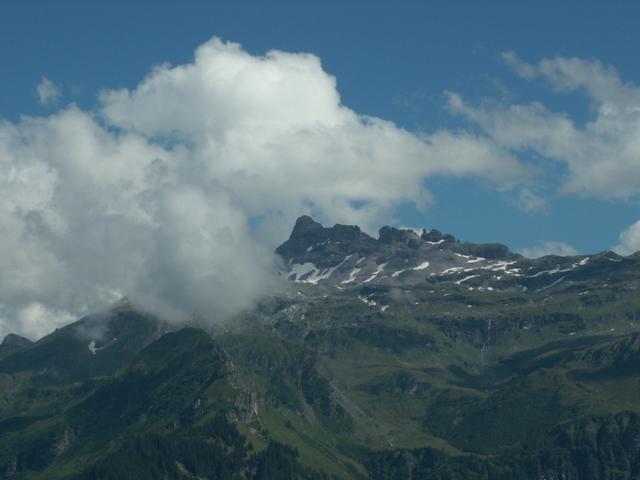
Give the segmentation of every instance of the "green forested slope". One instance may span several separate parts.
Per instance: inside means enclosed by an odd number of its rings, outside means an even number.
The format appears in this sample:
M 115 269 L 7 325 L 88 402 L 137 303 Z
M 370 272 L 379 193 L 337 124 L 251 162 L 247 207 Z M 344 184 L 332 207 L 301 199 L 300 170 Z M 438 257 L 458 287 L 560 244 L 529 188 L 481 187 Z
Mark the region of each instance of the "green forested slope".
M 492 245 L 478 247 L 446 238 L 451 251 L 437 250 L 437 261 L 476 262 L 469 254 L 500 255 L 523 265 L 506 280 L 488 255 L 486 272 L 466 281 L 464 275 L 442 277 L 427 275 L 419 282 L 414 272 L 404 284 L 391 272 L 386 280 L 349 284 L 349 270 L 325 286 L 300 280 L 230 321 L 197 323 L 181 329 L 143 313 L 127 302 L 60 329 L 34 343 L 12 335 L 0 347 L 0 478 L 75 479 L 222 479 L 288 478 L 632 480 L 640 478 L 640 258 L 601 254 L 584 259 L 549 257 L 533 262 Z M 308 222 L 314 235 L 290 239 L 289 250 L 332 268 L 355 248 L 367 252 L 370 271 L 412 254 L 417 237 L 390 231 L 376 241 L 351 228 L 330 230 Z M 318 232 L 327 237 L 322 246 L 327 252 L 307 248 Z M 441 240 L 424 234 L 422 255 L 433 255 L 430 245 Z

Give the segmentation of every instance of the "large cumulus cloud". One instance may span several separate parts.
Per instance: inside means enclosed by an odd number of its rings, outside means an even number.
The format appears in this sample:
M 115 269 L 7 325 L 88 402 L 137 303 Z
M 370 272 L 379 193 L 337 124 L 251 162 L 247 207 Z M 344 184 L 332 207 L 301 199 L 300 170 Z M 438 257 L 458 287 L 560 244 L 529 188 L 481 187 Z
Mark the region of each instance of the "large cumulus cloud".
M 410 201 L 423 208 L 431 199 L 423 184 L 430 175 L 483 176 L 501 187 L 512 185 L 529 173 L 522 164 L 488 137 L 443 131 L 425 135 L 412 134 L 383 119 L 362 116 L 342 105 L 334 77 L 324 71 L 317 56 L 273 51 L 261 57 L 247 53 L 238 45 L 213 39 L 197 49 L 192 63 L 176 66 L 158 65 L 133 89 L 101 91 L 98 111 L 85 111 L 72 104 L 47 117 L 0 123 L 0 296 L 0 335 L 12 330 L 35 338 L 80 314 L 100 307 L 125 295 L 154 312 L 178 320 L 195 315 L 215 322 L 243 309 L 274 285 L 272 246 L 285 238 L 296 215 L 310 212 L 329 222 L 358 223 L 369 227 L 389 219 L 398 203 Z
M 250 55 L 239 46 L 214 39 L 196 50 L 194 63 L 177 67 L 159 66 L 133 90 L 106 91 L 101 94 L 103 115 L 111 125 L 161 141 L 179 141 L 189 145 L 191 160 L 203 167 L 203 174 L 234 195 L 248 215 L 281 216 L 285 222 L 283 229 L 289 229 L 292 214 L 311 208 L 332 220 L 361 223 L 368 226 L 391 212 L 394 205 L 404 200 L 425 204 L 429 198 L 422 181 L 430 174 L 474 174 L 505 182 L 520 177 L 525 171 L 517 161 L 493 146 L 492 142 L 474 136 L 441 131 L 427 137 L 419 137 L 378 118 L 361 116 L 341 104 L 335 78 L 324 72 L 317 56 L 272 51 L 263 56 Z

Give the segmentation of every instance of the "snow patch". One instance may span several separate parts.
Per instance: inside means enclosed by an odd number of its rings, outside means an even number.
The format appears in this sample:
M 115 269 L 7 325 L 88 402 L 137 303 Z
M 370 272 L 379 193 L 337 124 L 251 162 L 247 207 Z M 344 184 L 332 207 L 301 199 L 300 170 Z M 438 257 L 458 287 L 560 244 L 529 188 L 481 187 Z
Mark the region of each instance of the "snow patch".
M 375 279 L 384 269 L 387 263 L 382 263 L 384 264 L 379 265 L 376 271 L 373 272 L 370 277 L 366 279 L 363 283 L 367 283 Z
M 519 268 L 508 268 L 514 264 L 518 261 L 500 261 L 480 268 L 492 271 L 500 271 L 506 274 L 516 276 L 523 276 L 519 273 L 521 269 Z
M 361 270 L 361 268 L 354 268 L 350 273 L 348 278 L 342 281 L 341 280 L 341 284 L 346 284 L 354 282 L 357 276 L 357 275 Z
M 310 273 L 316 271 L 316 266 L 312 263 L 308 262 L 303 264 L 292 264 L 288 276 L 293 276 L 294 281 L 299 282 L 301 278 Z
M 391 278 L 395 278 L 399 276 L 403 273 L 409 271 L 416 271 L 423 270 L 429 267 L 430 263 L 430 262 L 427 261 L 415 267 L 404 269 L 399 270 L 393 273 L 392 272 Z
M 486 260 L 486 259 L 482 257 L 478 257 L 476 258 L 475 258 L 467 260 L 467 263 L 475 263 L 480 262 Z
M 316 265 L 312 263 L 296 264 L 292 265 L 288 276 L 295 274 L 294 281 L 300 283 L 306 283 L 316 285 L 322 280 L 328 279 L 336 269 L 343 265 L 352 255 L 348 255 L 336 266 L 320 270 Z
M 377 303 L 373 300 L 370 300 L 369 298 L 362 296 L 359 295 L 358 298 L 360 300 L 370 307 L 376 306 Z
M 548 285 L 540 289 L 540 290 L 544 290 L 552 287 L 562 282 L 566 277 L 567 276 L 564 276 L 562 277 Z
M 477 275 L 470 275 L 460 280 L 453 282 L 459 285 L 460 284 L 464 282 L 473 278 L 479 277 L 479 275 L 475 274 Z
M 550 270 L 546 270 L 538 272 L 530 277 L 535 278 L 544 275 L 552 275 L 558 273 L 562 273 L 569 272 L 581 266 L 587 265 L 586 264 L 591 258 L 587 257 L 576 263 L 573 263 L 570 267 L 562 268 L 558 265 L 554 268 Z
M 453 267 L 446 269 L 439 274 L 442 275 L 446 275 L 453 274 L 461 272 L 468 272 L 474 270 L 475 270 L 475 268 L 457 267 Z

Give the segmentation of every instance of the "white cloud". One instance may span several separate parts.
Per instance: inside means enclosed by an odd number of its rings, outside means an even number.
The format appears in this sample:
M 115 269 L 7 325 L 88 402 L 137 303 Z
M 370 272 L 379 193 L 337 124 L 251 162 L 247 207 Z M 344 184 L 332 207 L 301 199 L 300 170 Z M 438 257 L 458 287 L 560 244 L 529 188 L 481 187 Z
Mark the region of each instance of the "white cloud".
M 32 338 L 38 338 L 50 332 L 52 327 L 60 327 L 70 322 L 74 319 L 70 313 L 62 311 L 63 312 L 48 309 L 41 304 L 33 302 L 17 310 L 18 323 L 22 326 L 22 333 Z
M 534 67 L 526 63 L 519 60 L 516 53 L 512 51 L 502 53 L 503 61 L 522 77 L 528 79 L 532 79 L 536 77 L 537 73 Z
M 637 221 L 619 234 L 619 244 L 612 249 L 620 255 L 630 255 L 636 252 L 640 251 L 640 221 Z
M 539 258 L 547 255 L 570 256 L 578 255 L 578 251 L 572 246 L 564 242 L 558 241 L 548 241 L 536 246 L 522 249 L 520 253 L 526 257 L 531 258 Z
M 37 85 L 36 90 L 39 100 L 42 105 L 50 105 L 56 102 L 60 97 L 62 92 L 60 87 L 46 77 L 42 75 L 41 82 Z
M 515 203 L 517 207 L 526 212 L 530 213 L 543 211 L 547 208 L 547 204 L 546 200 L 542 197 L 533 192 L 529 188 L 523 187 L 519 192 L 518 197 Z
M 640 88 L 622 81 L 615 70 L 595 60 L 589 61 L 573 58 L 545 59 L 534 65 L 523 62 L 513 53 L 506 53 L 503 58 L 521 76 L 528 79 L 541 78 L 547 80 L 554 89 L 560 92 L 584 91 L 587 95 L 595 116 L 583 126 L 577 125 L 567 114 L 551 111 L 540 103 L 504 105 L 492 101 L 479 106 L 471 106 L 458 94 L 448 92 L 449 105 L 452 111 L 462 115 L 479 126 L 498 147 L 503 148 L 515 155 L 531 150 L 566 167 L 568 174 L 561 188 L 562 193 L 586 195 L 607 198 L 628 198 L 640 194 L 640 124 Z
M 101 109 L 93 113 L 72 106 L 42 118 L 22 118 L 18 123 L 0 122 L 0 251 L 0 334 L 10 331 L 36 336 L 58 325 L 62 319 L 101 307 L 123 295 L 155 312 L 176 319 L 194 315 L 215 321 L 240 311 L 274 285 L 272 248 L 286 237 L 296 216 L 309 212 L 328 222 L 356 223 L 371 227 L 388 220 L 399 203 L 409 201 L 424 207 L 431 199 L 423 184 L 433 174 L 484 177 L 502 188 L 516 184 L 529 170 L 489 139 L 470 134 L 441 131 L 421 138 L 379 118 L 361 116 L 341 104 L 334 77 L 324 71 L 317 56 L 273 51 L 263 56 L 250 55 L 238 45 L 214 39 L 197 48 L 193 63 L 178 66 L 158 65 L 134 90 L 106 90 L 101 93 Z
M 640 90 L 632 84 L 624 84 L 614 67 L 603 64 L 598 59 L 588 60 L 573 57 L 569 58 L 561 57 L 550 59 L 543 59 L 536 65 L 529 64 L 520 60 L 515 53 L 509 52 L 502 55 L 505 61 L 516 73 L 524 78 L 530 79 L 541 78 L 546 79 L 555 90 L 563 92 L 572 92 L 583 89 L 599 108 L 604 107 L 605 113 L 611 108 L 634 111 L 640 102 Z
M 430 174 L 475 174 L 502 182 L 520 177 L 525 172 L 520 164 L 485 140 L 471 135 L 443 132 L 421 139 L 381 119 L 360 116 L 340 103 L 335 78 L 323 71 L 319 59 L 312 55 L 270 51 L 263 57 L 252 56 L 235 44 L 226 44 L 214 39 L 196 50 L 194 64 L 176 67 L 162 66 L 157 68 L 134 90 L 107 91 L 102 93 L 104 115 L 113 125 L 155 138 L 183 139 L 192 146 L 193 154 L 205 166 L 208 176 L 225 179 L 225 188 L 241 193 L 238 199 L 251 214 L 290 208 L 299 212 L 301 203 L 311 205 L 334 220 L 370 225 L 391 212 L 394 204 L 402 200 L 427 202 L 422 182 Z M 366 204 L 364 208 L 353 208 L 353 202 Z

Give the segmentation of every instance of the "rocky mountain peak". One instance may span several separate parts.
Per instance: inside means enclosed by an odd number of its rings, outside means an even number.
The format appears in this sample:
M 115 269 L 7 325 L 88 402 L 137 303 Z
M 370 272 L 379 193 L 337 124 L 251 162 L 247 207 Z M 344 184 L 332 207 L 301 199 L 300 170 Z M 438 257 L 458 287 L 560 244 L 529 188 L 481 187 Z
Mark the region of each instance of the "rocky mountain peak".
M 450 284 L 463 289 L 485 291 L 542 289 L 565 282 L 576 281 L 595 268 L 605 272 L 626 267 L 628 262 L 609 251 L 591 256 L 557 257 L 551 256 L 538 259 L 528 259 L 510 251 L 507 246 L 499 243 L 483 243 L 461 242 L 453 236 L 435 229 L 423 230 L 420 235 L 413 230 L 384 226 L 376 239 L 361 231 L 359 227 L 351 225 L 337 225 L 325 227 L 307 215 L 297 220 L 289 239 L 275 251 L 286 261 L 282 275 L 296 283 L 340 290 L 357 289 L 377 285 L 391 287 L 409 286 L 421 284 Z
M 302 263 L 311 262 L 317 265 L 327 267 L 338 262 L 347 255 L 362 251 L 370 252 L 375 248 L 376 240 L 361 231 L 358 226 L 336 224 L 332 227 L 325 227 L 308 216 L 301 216 L 296 222 L 289 239 L 276 249 L 277 253 L 286 260 L 296 263 Z
M 386 283 L 396 285 L 415 284 L 440 275 L 458 272 L 462 274 L 474 268 L 491 264 L 503 268 L 495 262 L 514 257 L 506 246 L 495 244 L 480 245 L 458 242 L 454 236 L 435 230 L 423 230 L 420 235 L 413 230 L 385 226 L 380 229 L 378 239 L 373 238 L 360 230 L 358 226 L 337 224 L 332 227 L 325 227 L 308 216 L 301 216 L 296 222 L 290 237 L 276 251 L 287 263 L 285 275 L 293 281 L 336 287 L 340 289 L 366 284 Z
M 317 222 L 311 217 L 307 215 L 303 215 L 297 219 L 289 239 L 304 239 L 305 237 L 314 236 L 321 232 L 324 228 L 321 224 Z
M 370 237 L 362 232 L 358 226 L 337 224 L 332 227 L 325 227 L 309 216 L 305 215 L 298 218 L 295 224 L 289 239 L 285 244 L 294 244 L 307 247 L 318 243 L 327 241 L 344 242 L 354 242 L 365 239 Z
M 420 237 L 414 231 L 405 229 L 399 229 L 388 226 L 384 226 L 379 231 L 379 242 L 385 244 L 390 244 L 399 243 L 414 248 L 418 248 L 420 241 Z
M 458 240 L 452 235 L 448 234 L 444 234 L 437 229 L 433 229 L 428 231 L 424 229 L 423 230 L 421 237 L 423 240 L 431 242 L 447 242 L 454 243 Z

